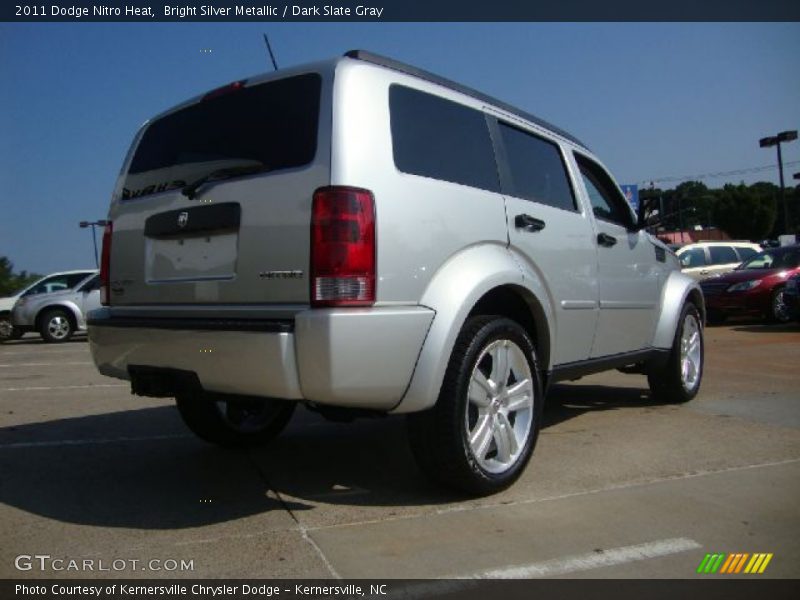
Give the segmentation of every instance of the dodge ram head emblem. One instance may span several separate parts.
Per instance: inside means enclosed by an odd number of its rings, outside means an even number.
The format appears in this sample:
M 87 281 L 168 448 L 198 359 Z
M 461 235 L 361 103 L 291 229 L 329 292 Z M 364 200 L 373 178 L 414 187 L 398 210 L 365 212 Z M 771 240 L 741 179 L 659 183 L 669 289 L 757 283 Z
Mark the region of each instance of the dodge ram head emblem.
M 188 212 L 184 211 L 180 213 L 179 213 L 177 221 L 178 226 L 181 228 L 185 228 L 188 222 L 188 218 L 189 218 Z

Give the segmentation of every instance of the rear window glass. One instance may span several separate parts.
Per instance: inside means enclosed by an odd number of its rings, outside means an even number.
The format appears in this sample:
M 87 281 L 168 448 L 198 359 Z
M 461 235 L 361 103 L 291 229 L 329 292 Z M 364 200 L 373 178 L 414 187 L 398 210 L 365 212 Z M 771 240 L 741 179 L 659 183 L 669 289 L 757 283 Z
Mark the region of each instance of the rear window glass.
M 146 130 L 133 156 L 124 183 L 123 200 L 182 187 L 214 171 L 244 167 L 271 171 L 304 166 L 312 161 L 316 153 L 320 103 L 321 77 L 316 74 L 307 74 L 218 94 L 155 121 Z
M 425 93 L 398 85 L 392 85 L 390 89 L 390 105 L 393 154 L 396 167 L 403 172 L 461 184 L 492 191 L 499 191 L 499 184 L 493 149 L 486 119 L 480 111 Z
M 709 248 L 710 260 L 712 265 L 727 264 L 740 262 L 733 248 L 729 246 L 710 246 Z
M 575 200 L 558 147 L 554 144 L 543 139 L 501 122 L 499 128 L 505 150 L 510 179 L 508 193 L 514 196 L 565 210 L 576 210 Z

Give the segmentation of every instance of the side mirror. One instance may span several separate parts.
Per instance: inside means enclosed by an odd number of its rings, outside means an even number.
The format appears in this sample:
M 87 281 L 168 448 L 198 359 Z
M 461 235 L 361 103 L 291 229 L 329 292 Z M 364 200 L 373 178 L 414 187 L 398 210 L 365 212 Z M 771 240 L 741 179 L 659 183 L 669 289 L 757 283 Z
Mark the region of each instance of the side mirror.
M 641 230 L 660 225 L 663 220 L 659 207 L 659 202 L 657 198 L 650 198 L 646 199 L 640 199 L 640 203 L 638 208 L 637 221 L 637 229 Z

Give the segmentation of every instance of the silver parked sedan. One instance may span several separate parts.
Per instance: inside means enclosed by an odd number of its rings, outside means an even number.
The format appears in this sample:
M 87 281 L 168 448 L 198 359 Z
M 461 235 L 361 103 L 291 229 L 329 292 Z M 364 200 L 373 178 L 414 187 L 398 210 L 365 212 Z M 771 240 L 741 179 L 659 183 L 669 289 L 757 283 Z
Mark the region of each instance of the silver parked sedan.
M 12 310 L 11 319 L 14 329 L 23 333 L 37 330 L 46 342 L 54 343 L 68 341 L 76 331 L 86 331 L 85 315 L 91 310 L 100 306 L 99 275 L 94 269 L 61 273 L 56 282 L 48 278 L 48 287 L 37 285 L 26 291 L 15 304 Z

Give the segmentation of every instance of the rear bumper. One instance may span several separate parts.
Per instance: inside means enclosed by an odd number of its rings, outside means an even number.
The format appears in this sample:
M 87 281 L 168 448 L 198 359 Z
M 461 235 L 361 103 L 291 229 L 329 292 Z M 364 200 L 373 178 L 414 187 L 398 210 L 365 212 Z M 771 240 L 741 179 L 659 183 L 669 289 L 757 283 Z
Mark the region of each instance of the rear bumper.
M 155 319 L 137 320 L 114 317 L 113 308 L 92 311 L 89 321 L 89 342 L 92 355 L 100 372 L 111 377 L 130 379 L 129 367 L 154 367 L 195 373 L 203 389 L 216 392 L 309 401 L 335 406 L 389 410 L 399 403 L 411 379 L 421 347 L 434 316 L 433 311 L 422 307 L 401 307 L 346 310 L 331 309 L 311 310 L 298 313 L 293 321 L 243 321 L 208 319 Z

